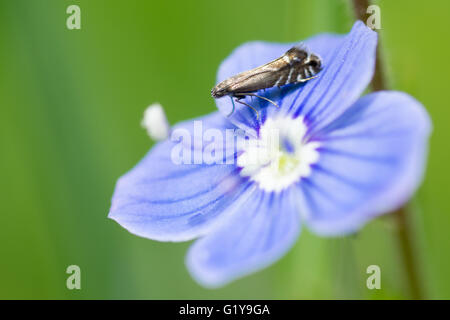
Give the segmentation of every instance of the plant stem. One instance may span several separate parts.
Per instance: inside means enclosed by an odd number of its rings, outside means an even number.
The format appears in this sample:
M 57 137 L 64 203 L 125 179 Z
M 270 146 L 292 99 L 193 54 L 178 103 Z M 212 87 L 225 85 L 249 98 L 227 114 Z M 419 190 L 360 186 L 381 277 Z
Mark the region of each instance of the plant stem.
M 410 216 L 411 212 L 409 212 L 408 207 L 405 205 L 393 213 L 395 219 L 397 224 L 397 235 L 399 243 L 400 248 L 402 252 L 402 256 L 406 271 L 406 274 L 408 281 L 412 299 L 419 300 L 424 299 L 421 288 L 419 278 L 418 271 L 416 266 L 414 254 L 414 250 L 411 237 L 411 226 L 409 218 L 408 220 L 408 215 Z
M 418 272 L 414 255 L 414 247 L 412 241 L 411 221 L 407 218 L 410 218 L 411 214 L 408 209 L 407 205 L 405 205 L 393 213 L 397 226 L 397 237 L 402 256 L 402 258 L 405 269 L 411 296 L 412 299 L 418 300 L 423 299 L 423 296 L 419 279 Z M 380 46 L 380 41 L 378 41 L 376 56 L 375 72 L 371 84 L 373 91 L 385 90 L 388 89 L 387 81 L 384 70 L 385 66 L 382 58 Z M 353 0 L 353 7 L 356 18 L 363 21 L 366 21 L 367 15 L 367 9 L 370 4 L 370 0 Z

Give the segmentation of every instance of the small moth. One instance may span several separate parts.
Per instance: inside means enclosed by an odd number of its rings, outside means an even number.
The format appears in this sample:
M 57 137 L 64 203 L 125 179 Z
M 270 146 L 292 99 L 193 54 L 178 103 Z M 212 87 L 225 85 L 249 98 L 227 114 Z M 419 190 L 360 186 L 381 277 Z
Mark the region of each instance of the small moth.
M 269 99 L 253 93 L 259 90 L 277 86 L 280 87 L 287 84 L 303 82 L 315 78 L 317 73 L 321 70 L 321 59 L 317 55 L 310 53 L 302 46 L 296 44 L 280 57 L 259 67 L 240 73 L 225 80 L 216 85 L 211 91 L 212 97 L 219 98 L 229 96 L 237 102 L 246 105 L 255 111 L 258 119 L 258 113 L 255 108 L 244 102 L 239 101 L 247 96 L 254 96 L 265 100 L 278 107 L 276 103 Z M 230 115 L 234 112 L 235 107 L 233 101 L 233 109 Z

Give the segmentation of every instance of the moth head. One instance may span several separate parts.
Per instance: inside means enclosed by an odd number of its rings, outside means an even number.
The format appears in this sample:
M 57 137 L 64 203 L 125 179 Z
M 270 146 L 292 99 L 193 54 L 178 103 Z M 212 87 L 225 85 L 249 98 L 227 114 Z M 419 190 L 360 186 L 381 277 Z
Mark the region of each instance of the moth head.
M 321 58 L 317 55 L 311 53 L 305 61 L 304 64 L 306 66 L 312 71 L 313 75 L 317 74 L 320 70 L 321 70 L 322 66 Z

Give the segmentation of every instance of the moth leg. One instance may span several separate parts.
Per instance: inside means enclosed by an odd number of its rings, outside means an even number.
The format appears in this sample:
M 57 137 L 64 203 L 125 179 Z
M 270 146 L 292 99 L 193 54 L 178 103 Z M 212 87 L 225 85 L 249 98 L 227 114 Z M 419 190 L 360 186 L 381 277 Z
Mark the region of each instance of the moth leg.
M 255 111 L 256 115 L 256 119 L 258 120 L 259 118 L 259 114 L 257 110 L 255 108 L 248 104 L 244 102 L 240 101 L 240 100 L 245 97 L 243 96 L 239 96 L 241 97 L 236 97 L 236 100 L 235 101 L 239 103 L 247 106 Z
M 233 99 L 230 95 L 230 97 L 232 104 L 233 107 L 231 112 L 226 116 L 229 117 L 234 113 L 235 109 L 235 104 Z
M 258 97 L 259 98 L 267 101 L 274 105 L 275 107 L 279 108 L 279 106 L 273 101 L 265 97 L 257 95 L 253 93 L 246 93 L 246 95 Z
M 318 75 L 314 76 L 308 78 L 302 79 L 299 81 L 297 82 L 306 82 L 307 81 L 318 77 Z

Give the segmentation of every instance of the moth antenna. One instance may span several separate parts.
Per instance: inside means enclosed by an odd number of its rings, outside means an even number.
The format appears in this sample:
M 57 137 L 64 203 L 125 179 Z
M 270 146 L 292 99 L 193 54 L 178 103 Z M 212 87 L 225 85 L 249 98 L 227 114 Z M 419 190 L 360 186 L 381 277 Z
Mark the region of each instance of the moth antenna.
M 242 104 L 247 106 L 255 111 L 256 115 L 256 119 L 259 120 L 259 114 L 257 110 L 253 107 L 250 105 L 246 103 L 241 101 L 237 98 L 235 101 Z

